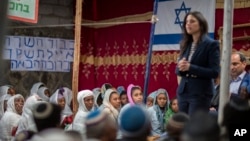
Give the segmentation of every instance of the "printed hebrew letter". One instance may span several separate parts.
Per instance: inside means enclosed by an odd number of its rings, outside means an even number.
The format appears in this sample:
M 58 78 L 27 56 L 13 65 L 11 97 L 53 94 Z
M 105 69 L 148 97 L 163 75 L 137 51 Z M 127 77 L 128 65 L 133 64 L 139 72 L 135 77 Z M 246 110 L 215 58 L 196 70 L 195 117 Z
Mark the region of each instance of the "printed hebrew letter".
M 17 60 L 11 60 L 11 69 L 19 68 L 17 66 Z
M 58 48 L 62 49 L 66 49 L 66 41 L 64 40 L 60 40 L 60 44 L 59 44 Z
M 24 62 L 21 60 L 11 60 L 11 69 L 23 68 L 22 67 L 24 66 Z M 14 65 L 15 65 L 15 66 L 14 67 Z
M 6 46 L 4 47 L 8 47 L 6 48 L 10 47 L 10 37 L 6 36 L 5 41 Z
M 39 59 L 40 55 L 41 54 L 42 54 L 41 57 L 43 60 L 44 56 L 44 50 L 40 49 L 36 50 L 38 51 L 38 55 L 37 56 Z
M 3 59 L 12 59 L 12 49 L 4 49 Z
M 39 38 L 36 38 L 37 44 L 37 46 L 42 47 L 43 47 L 43 41 L 45 41 Z
M 24 50 L 24 54 L 26 58 L 30 59 L 34 58 L 34 50 Z
M 62 71 L 63 67 L 63 62 L 61 61 L 57 61 L 58 63 L 57 64 L 61 63 L 60 64 L 59 67 Z
M 10 2 L 9 4 L 9 8 L 10 10 L 14 10 L 15 7 L 15 3 L 14 2 Z
M 20 49 L 16 49 L 16 58 L 20 59 L 22 56 L 22 51 L 24 50 Z
M 29 13 L 29 5 L 25 5 L 22 7 L 24 7 L 22 11 L 28 13 Z
M 63 70 L 69 72 L 70 70 L 70 62 L 68 61 L 62 61 L 65 63 L 63 64 L 64 68 Z
M 45 60 L 41 60 L 40 63 L 41 63 L 41 67 L 42 69 L 46 68 L 46 61 Z
M 49 70 L 54 70 L 54 63 L 51 61 L 47 61 L 46 65 L 46 69 Z
M 53 56 L 53 52 L 51 50 L 47 49 L 47 53 L 51 55 L 48 55 L 48 59 L 49 61 L 52 56 Z
M 40 62 L 37 60 L 35 60 L 33 61 L 34 65 L 33 63 L 34 68 L 39 68 L 40 66 Z
M 68 40 L 68 44 L 67 48 L 70 50 L 74 50 L 74 40 L 70 40 L 69 42 Z
M 20 3 L 16 3 L 16 11 L 20 11 L 18 10 L 22 11 L 23 7 L 24 6 Z M 20 6 L 20 10 L 19 8 Z
M 24 37 L 24 42 L 25 46 L 30 47 L 30 48 L 34 47 L 35 43 L 35 41 L 34 37 Z
M 48 39 L 48 42 L 51 42 L 51 47 L 50 48 L 53 48 L 54 47 L 54 42 L 56 47 L 57 46 L 57 40 L 54 40 L 54 39 Z M 48 47 L 49 48 L 49 47 Z
M 66 60 L 69 61 L 73 61 L 73 57 L 74 53 L 73 51 L 68 50 L 66 56 Z
M 19 40 L 19 48 L 20 48 L 22 44 L 21 43 L 21 37 L 13 37 L 16 38 Z
M 26 68 L 30 69 L 33 68 L 33 65 L 31 60 L 26 60 L 25 63 Z

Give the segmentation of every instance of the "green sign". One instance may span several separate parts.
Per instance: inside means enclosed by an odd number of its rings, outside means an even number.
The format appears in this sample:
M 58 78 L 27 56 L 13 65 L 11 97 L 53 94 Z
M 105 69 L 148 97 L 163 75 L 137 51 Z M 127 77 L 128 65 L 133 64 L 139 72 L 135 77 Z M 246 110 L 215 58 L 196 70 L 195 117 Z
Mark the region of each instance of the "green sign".
M 8 17 L 11 19 L 21 21 L 33 23 L 37 23 L 38 17 L 38 10 L 39 0 L 9 0 L 8 11 Z

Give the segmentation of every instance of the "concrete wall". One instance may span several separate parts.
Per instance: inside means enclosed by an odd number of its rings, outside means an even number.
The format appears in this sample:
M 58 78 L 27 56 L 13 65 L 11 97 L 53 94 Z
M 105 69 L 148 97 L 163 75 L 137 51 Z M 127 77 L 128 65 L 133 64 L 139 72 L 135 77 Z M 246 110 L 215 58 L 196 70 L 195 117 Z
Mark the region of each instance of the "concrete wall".
M 7 35 L 28 36 L 50 37 L 53 38 L 74 39 L 74 35 L 73 26 L 61 27 L 60 25 L 73 24 L 74 11 L 74 5 L 73 0 L 40 0 L 39 5 L 39 15 L 38 24 L 29 24 L 21 22 L 15 21 L 9 21 L 8 25 L 12 27 L 23 26 L 44 26 L 37 28 L 20 28 L 22 29 L 14 28 L 8 29 Z M 42 72 L 20 71 L 10 71 L 10 61 L 4 61 L 2 67 L 1 65 L 0 73 L 2 77 L 0 77 L 0 85 L 10 84 L 14 86 L 17 92 L 24 95 L 24 96 L 29 95 L 30 89 L 34 83 L 40 81 L 46 84 L 52 93 L 61 86 L 65 86 L 71 88 L 72 82 L 72 69 L 70 73 L 54 72 Z M 48 25 L 57 25 L 59 26 L 53 27 L 45 27 Z

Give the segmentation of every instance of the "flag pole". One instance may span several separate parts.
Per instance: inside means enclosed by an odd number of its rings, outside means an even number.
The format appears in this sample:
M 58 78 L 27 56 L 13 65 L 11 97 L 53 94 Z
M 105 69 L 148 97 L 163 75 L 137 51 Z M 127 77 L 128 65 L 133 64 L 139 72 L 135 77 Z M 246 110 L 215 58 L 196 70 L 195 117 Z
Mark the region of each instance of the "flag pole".
M 75 114 L 78 108 L 77 96 L 78 90 L 79 71 L 80 55 L 80 51 L 81 35 L 81 31 L 82 13 L 82 1 L 84 0 L 76 0 L 76 4 L 75 23 L 75 35 L 74 52 L 73 70 L 72 82 L 72 86 L 73 100 L 73 113 Z
M 231 56 L 232 48 L 232 38 L 233 14 L 234 0 L 225 0 L 224 3 L 224 12 L 223 27 L 223 31 L 222 46 L 223 44 L 222 50 L 221 67 L 221 71 L 220 75 L 221 79 L 220 84 L 220 90 L 219 103 L 218 122 L 221 126 L 221 124 L 223 120 L 223 110 L 226 103 L 228 102 L 229 98 L 229 85 L 230 79 L 229 81 L 230 71 Z
M 156 21 L 155 18 L 157 17 L 155 17 L 157 13 L 158 5 L 158 1 L 160 0 L 155 0 L 154 2 L 153 11 L 153 15 L 151 21 L 152 22 L 150 35 L 150 39 L 149 43 L 148 52 L 146 66 L 145 77 L 144 88 L 143 93 L 144 91 L 144 101 L 146 104 L 146 100 L 148 92 L 148 85 L 150 74 L 151 62 L 152 50 L 154 39 L 154 33 Z

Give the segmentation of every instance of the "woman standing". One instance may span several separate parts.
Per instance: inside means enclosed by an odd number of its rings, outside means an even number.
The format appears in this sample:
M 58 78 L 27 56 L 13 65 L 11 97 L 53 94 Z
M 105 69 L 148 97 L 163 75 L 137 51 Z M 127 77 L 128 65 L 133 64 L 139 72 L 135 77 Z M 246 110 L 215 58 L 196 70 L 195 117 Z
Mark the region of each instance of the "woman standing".
M 209 110 L 210 102 L 214 92 L 213 83 L 213 79 L 217 78 L 220 70 L 220 54 L 219 45 L 218 41 L 213 40 L 207 35 L 208 31 L 208 25 L 206 20 L 202 14 L 198 11 L 194 11 L 187 14 L 184 19 L 183 24 L 183 38 L 180 44 L 180 54 L 176 70 L 177 75 L 181 76 L 181 81 L 178 87 L 177 92 L 179 111 L 187 113 L 190 115 L 200 109 L 207 111 Z

